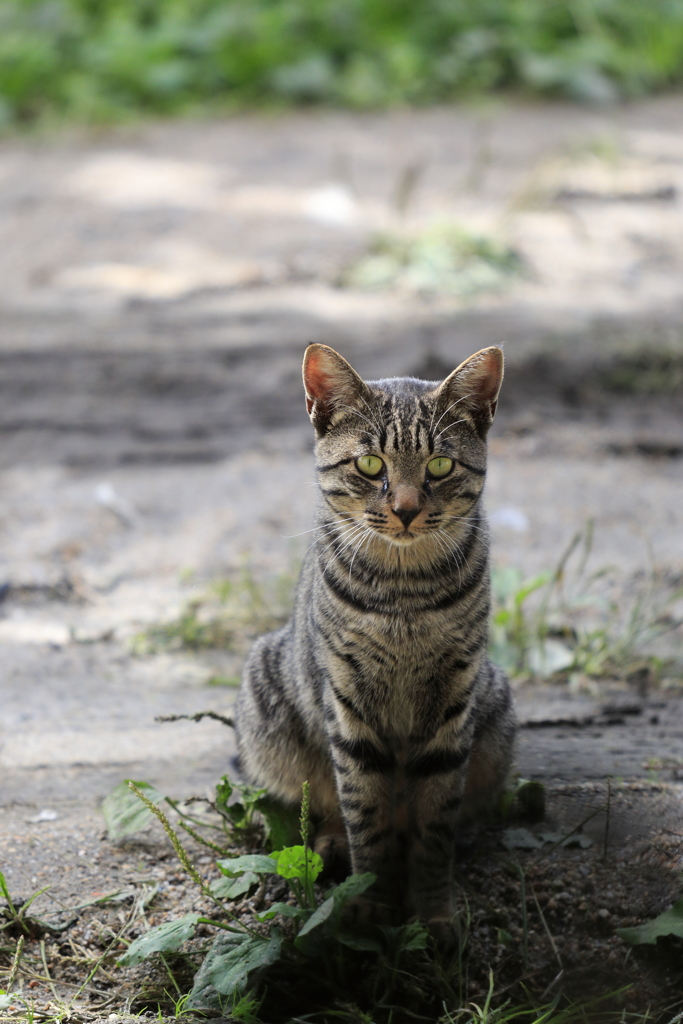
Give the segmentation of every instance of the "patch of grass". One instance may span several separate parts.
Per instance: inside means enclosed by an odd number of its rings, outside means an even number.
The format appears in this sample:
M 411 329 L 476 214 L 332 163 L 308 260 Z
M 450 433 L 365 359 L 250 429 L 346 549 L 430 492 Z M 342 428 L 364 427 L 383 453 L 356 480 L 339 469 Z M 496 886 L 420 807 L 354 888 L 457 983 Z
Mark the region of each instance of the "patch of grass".
M 241 681 L 239 676 L 227 676 L 216 674 L 207 679 L 206 686 L 219 687 L 239 688 Z
M 683 353 L 654 348 L 646 349 L 632 355 L 618 357 L 601 376 L 602 386 L 612 391 L 642 395 L 683 395 Z
M 375 239 L 368 252 L 346 269 L 341 278 L 342 286 L 373 290 L 389 289 L 426 294 L 448 294 L 464 296 L 483 291 L 500 290 L 514 277 L 527 271 L 524 262 L 515 251 L 488 237 L 473 235 L 454 224 L 437 223 L 415 235 L 383 234 Z
M 656 570 L 632 582 L 630 592 L 625 591 L 624 583 L 609 567 L 587 574 L 586 566 L 593 544 L 593 529 L 591 523 L 574 537 L 554 570 L 526 580 L 515 567 L 494 567 L 492 575 L 493 606 L 490 648 L 491 658 L 513 675 L 545 678 L 573 673 L 594 677 L 606 676 L 650 680 L 661 675 L 666 667 L 676 671 L 675 661 L 669 665 L 653 648 L 655 641 L 683 625 L 683 620 L 674 615 L 672 608 L 683 596 L 683 586 L 667 587 Z
M 243 652 L 256 635 L 277 628 L 285 622 L 289 614 L 297 568 L 263 580 L 257 579 L 252 571 L 247 568 L 233 578 L 216 581 L 187 603 L 177 618 L 151 627 L 134 638 L 133 649 L 136 654 L 149 654 L 164 650 L 185 650 L 194 652 L 214 648 Z M 221 686 L 239 685 L 239 679 L 216 675 L 209 678 L 208 685 Z
M 542 0 L 462 0 L 456 3 L 430 0 L 417 4 L 399 0 L 126 0 L 4 0 L 0 7 L 0 117 L 8 124 L 58 115 L 85 121 L 115 120 L 142 111 L 174 113 L 228 104 L 281 104 L 325 102 L 363 109 L 394 104 L 443 102 L 464 92 L 511 88 L 596 102 L 640 94 L 681 81 L 683 69 L 683 0 L 586 0 L 548 4 Z

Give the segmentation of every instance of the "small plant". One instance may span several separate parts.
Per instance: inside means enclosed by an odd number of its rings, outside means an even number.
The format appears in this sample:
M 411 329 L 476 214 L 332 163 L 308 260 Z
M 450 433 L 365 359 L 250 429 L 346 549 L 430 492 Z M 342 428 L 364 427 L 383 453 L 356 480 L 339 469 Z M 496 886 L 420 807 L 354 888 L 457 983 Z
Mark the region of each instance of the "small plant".
M 28 913 L 35 900 L 49 889 L 49 885 L 36 891 L 26 900 L 17 906 L 11 897 L 4 874 L 0 870 L 0 894 L 4 899 L 6 904 L 4 908 L 0 907 L 0 932 L 15 938 L 21 943 L 26 939 L 30 939 L 41 936 L 47 932 L 55 934 L 65 929 L 69 924 L 55 927 L 33 916 Z
M 264 581 L 257 580 L 253 572 L 247 567 L 233 579 L 219 580 L 207 587 L 204 592 L 188 601 L 177 617 L 168 622 L 156 624 L 134 638 L 133 645 L 134 653 L 141 655 L 154 653 L 160 650 L 187 650 L 195 652 L 213 648 L 242 651 L 254 636 L 282 625 L 288 615 L 291 603 L 290 597 L 296 572 L 294 568 Z M 208 685 L 235 685 L 239 682 L 230 677 L 212 676 Z
M 198 842 L 219 854 L 224 853 L 230 844 L 237 843 L 275 848 L 285 844 L 293 832 L 295 814 L 269 798 L 266 790 L 245 784 L 233 782 L 226 775 L 217 783 L 213 801 L 203 797 L 191 798 L 182 803 L 162 794 L 148 783 L 124 780 L 105 798 L 102 807 L 110 839 L 120 839 L 139 831 L 150 823 L 156 813 L 153 809 L 165 801 L 180 818 L 180 826 Z M 210 813 L 202 817 L 197 813 L 191 813 L 189 807 L 202 803 Z M 218 842 L 208 838 L 205 832 L 218 833 Z
M 504 286 L 510 278 L 525 271 L 524 263 L 516 252 L 489 238 L 472 235 L 459 226 L 448 224 L 435 224 L 415 236 L 387 234 L 376 237 L 368 252 L 346 270 L 341 279 L 342 286 L 372 290 L 389 289 L 422 293 L 439 293 L 465 296 L 482 291 L 497 290 Z
M 664 594 L 654 573 L 637 582 L 629 600 L 622 593 L 617 600 L 610 596 L 610 569 L 602 569 L 587 576 L 585 570 L 593 539 L 592 522 L 575 535 L 554 570 L 525 580 L 519 570 L 513 567 L 494 568 L 492 574 L 493 608 L 491 627 L 490 652 L 492 659 L 512 674 L 548 677 L 558 673 L 579 672 L 593 677 L 628 674 L 637 666 L 648 675 L 660 665 L 662 661 L 646 650 L 653 640 L 683 624 L 669 610 L 683 595 L 683 587 Z M 569 570 L 576 555 L 579 562 L 569 580 Z
M 236 1005 L 246 996 L 243 1008 L 255 1003 L 248 990 L 253 976 L 281 959 L 297 964 L 300 958 L 321 958 L 327 940 L 334 939 L 352 948 L 376 948 L 377 940 L 367 939 L 359 946 L 359 938 L 347 930 L 342 913 L 348 901 L 366 891 L 375 881 L 374 874 L 351 876 L 325 896 L 319 906 L 314 885 L 323 868 L 322 860 L 308 845 L 308 788 L 304 786 L 301 821 L 302 845 L 286 847 L 271 856 L 255 854 L 228 858 L 216 862 L 225 879 L 207 888 L 191 864 L 167 818 L 140 788 L 132 784 L 131 790 L 161 822 L 172 842 L 184 867 L 201 888 L 231 920 L 231 924 L 193 913 L 154 928 L 133 942 L 118 962 L 124 966 L 137 964 L 152 954 L 176 950 L 193 935 L 199 923 L 211 925 L 220 930 L 198 973 L 184 1007 L 213 1010 Z M 287 880 L 297 905 L 275 902 L 255 919 L 264 926 L 260 931 L 243 925 L 220 901 L 241 896 L 256 886 L 260 876 L 276 875 Z M 290 922 L 289 935 L 275 922 L 284 918 Z

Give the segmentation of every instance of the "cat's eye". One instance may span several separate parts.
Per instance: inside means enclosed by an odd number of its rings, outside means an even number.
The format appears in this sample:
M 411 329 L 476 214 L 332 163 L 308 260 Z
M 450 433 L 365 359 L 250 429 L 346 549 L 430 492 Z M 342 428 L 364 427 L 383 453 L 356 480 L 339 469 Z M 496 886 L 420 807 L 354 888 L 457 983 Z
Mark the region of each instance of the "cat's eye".
M 356 459 L 356 466 L 360 472 L 367 476 L 375 477 L 381 472 L 384 467 L 384 463 L 379 457 L 371 455 L 364 455 Z
M 428 463 L 427 468 L 431 476 L 437 478 L 445 477 L 453 469 L 453 460 L 447 457 L 440 456 L 434 458 Z

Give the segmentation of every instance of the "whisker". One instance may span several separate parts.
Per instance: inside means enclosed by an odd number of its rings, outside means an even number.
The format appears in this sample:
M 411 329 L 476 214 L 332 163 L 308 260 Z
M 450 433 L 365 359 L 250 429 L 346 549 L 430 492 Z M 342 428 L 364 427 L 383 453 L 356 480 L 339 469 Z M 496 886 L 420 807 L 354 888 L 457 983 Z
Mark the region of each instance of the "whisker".
M 470 395 L 465 395 L 460 398 L 450 405 L 441 415 L 438 420 L 433 429 L 436 430 L 444 416 L 452 409 L 456 407 L 461 402 L 472 396 Z
M 433 443 L 436 444 L 436 443 L 445 431 L 461 423 L 465 423 L 467 422 L 464 418 L 459 420 L 453 421 L 441 430 L 434 438 Z
M 353 408 L 353 407 L 342 405 L 337 407 L 346 410 L 358 416 L 366 422 L 372 427 L 376 427 L 376 424 L 375 424 L 358 410 Z

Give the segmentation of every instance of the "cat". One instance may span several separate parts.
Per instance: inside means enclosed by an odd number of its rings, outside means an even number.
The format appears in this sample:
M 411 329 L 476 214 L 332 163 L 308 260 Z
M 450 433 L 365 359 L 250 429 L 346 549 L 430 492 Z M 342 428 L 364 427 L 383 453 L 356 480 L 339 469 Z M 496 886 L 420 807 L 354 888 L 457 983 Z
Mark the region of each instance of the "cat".
M 353 872 L 374 872 L 379 877 L 369 893 L 374 919 L 401 920 L 415 915 L 437 930 L 453 919 L 455 843 L 459 823 L 499 797 L 511 762 L 516 722 L 507 677 L 486 658 L 490 601 L 489 543 L 481 496 L 486 472 L 486 436 L 494 416 L 503 375 L 503 353 L 493 346 L 471 355 L 441 383 L 401 377 L 365 383 L 346 360 L 329 346 L 313 343 L 305 351 L 303 374 L 307 409 L 316 433 L 316 458 L 320 495 L 314 539 L 304 560 L 290 620 L 282 629 L 257 639 L 246 662 L 235 717 L 239 764 L 246 779 L 287 804 L 299 803 L 303 781 L 310 781 L 312 819 L 319 824 L 315 847 L 326 861 L 347 847 Z

